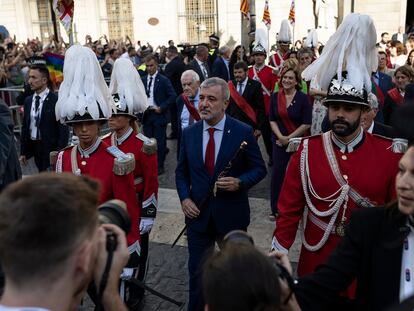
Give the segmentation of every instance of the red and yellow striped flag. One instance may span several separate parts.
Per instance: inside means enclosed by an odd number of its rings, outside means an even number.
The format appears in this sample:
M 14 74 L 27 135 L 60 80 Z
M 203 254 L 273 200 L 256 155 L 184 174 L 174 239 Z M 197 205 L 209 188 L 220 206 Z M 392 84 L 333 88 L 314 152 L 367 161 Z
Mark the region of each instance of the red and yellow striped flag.
M 290 21 L 291 25 L 294 25 L 295 23 L 295 0 L 292 0 L 290 9 L 288 19 Z
M 247 0 L 241 0 L 240 7 L 240 12 L 248 19 L 250 19 L 250 12 L 249 1 Z
M 269 30 L 271 26 L 271 21 L 269 9 L 269 5 L 268 0 L 266 0 L 264 9 L 262 21 L 266 26 Z

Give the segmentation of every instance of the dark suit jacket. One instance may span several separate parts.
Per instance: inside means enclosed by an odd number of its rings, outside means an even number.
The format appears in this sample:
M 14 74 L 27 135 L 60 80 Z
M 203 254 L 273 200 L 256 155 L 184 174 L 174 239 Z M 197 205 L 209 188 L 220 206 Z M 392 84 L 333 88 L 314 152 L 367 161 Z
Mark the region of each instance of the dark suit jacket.
M 230 79 L 230 75 L 229 70 L 222 57 L 220 56 L 218 56 L 214 62 L 212 66 L 212 77 L 217 77 L 221 78 L 226 81 L 229 81 Z
M 406 33 L 403 33 L 403 42 L 400 42 L 404 44 L 405 44 L 407 40 L 408 36 Z M 392 35 L 392 37 L 391 41 L 397 41 L 397 39 L 398 33 L 396 33 Z
M 252 79 L 248 79 L 246 86 L 243 92 L 242 96 L 246 101 L 253 109 L 256 113 L 257 121 L 256 127 L 247 116 L 237 105 L 234 100 L 230 96 L 230 101 L 226 113 L 231 116 L 238 120 L 243 122 L 249 125 L 255 129 L 261 129 L 266 121 L 265 112 L 263 95 L 261 86 L 260 82 L 256 81 Z M 234 80 L 231 81 L 237 90 L 237 82 Z
M 55 107 L 58 97 L 50 90 L 48 95 L 45 99 L 42 106 L 39 128 L 40 132 L 42 147 L 45 152 L 45 156 L 49 157 L 49 152 L 59 150 L 65 147 L 68 143 L 69 132 L 67 126 L 62 124 L 56 120 Z M 33 156 L 33 151 L 30 147 L 30 111 L 31 113 L 33 95 L 26 98 L 24 102 L 24 114 L 21 137 L 21 154 L 29 158 Z
M 315 272 L 300 279 L 295 289 L 296 296 L 303 311 L 314 310 L 335 310 L 335 302 L 341 290 L 345 290 L 355 278 L 357 279 L 356 300 L 356 310 L 373 311 L 383 310 L 393 304 L 398 303 L 399 299 L 402 253 L 403 241 L 409 230 L 405 225 L 407 217 L 398 212 L 398 208 L 395 203 L 393 207 L 379 207 L 360 209 L 356 210 L 352 215 L 344 237 L 336 249 L 329 258 L 326 263 L 319 266 Z
M 374 125 L 373 129 L 372 134 L 375 134 L 390 138 L 396 138 L 397 136 L 397 134 L 395 130 L 390 126 L 388 126 L 382 123 L 374 121 Z
M 155 79 L 153 92 L 154 100 L 155 104 L 160 107 L 162 113 L 158 115 L 164 121 L 162 122 L 168 123 L 170 118 L 169 108 L 174 103 L 176 98 L 176 94 L 170 81 L 168 78 L 158 72 Z M 147 89 L 147 79 L 148 75 L 146 75 L 141 78 L 144 85 L 145 89 Z M 146 119 L 146 115 L 144 114 L 143 122 L 145 122 L 149 119 Z
M 385 97 L 388 91 L 394 87 L 392 82 L 392 78 L 388 75 L 381 72 L 378 72 L 379 77 L 378 81 L 379 83 L 379 87 L 381 90 L 384 96 Z
M 21 178 L 21 169 L 16 150 L 15 145 L 15 139 L 13 129 L 14 125 L 10 111 L 6 104 L 2 101 L 0 101 L 0 192 L 9 184 Z
M 183 61 L 180 57 L 181 56 L 177 56 L 169 62 L 166 66 L 164 71 L 164 75 L 168 78 L 169 78 L 176 93 L 176 94 L 180 94 L 183 92 L 181 82 L 181 76 L 182 74 L 186 69 L 185 65 Z
M 223 234 L 235 229 L 246 229 L 250 221 L 250 213 L 247 190 L 264 178 L 266 174 L 266 168 L 251 127 L 227 116 L 220 148 L 215 166 L 214 174 L 211 178 L 205 169 L 202 152 L 203 122 L 198 122 L 184 130 L 182 135 L 179 158 L 176 170 L 176 183 L 177 191 L 181 201 L 187 198 L 191 198 L 201 211 L 200 215 L 194 219 L 186 219 L 187 226 L 195 231 L 204 232 L 211 218 L 218 233 Z M 232 158 L 239 148 L 242 141 L 247 141 L 247 146 L 233 163 L 233 167 L 227 175 L 239 178 L 242 182 L 242 188 L 234 192 L 218 191 L 216 197 L 210 196 L 204 205 L 200 206 L 204 198 L 208 197 L 209 189 L 214 183 L 220 173 Z
M 204 81 L 205 79 L 201 69 L 196 59 L 194 59 L 187 65 L 187 69 L 191 69 L 195 71 L 199 76 L 200 80 L 200 83 Z M 208 73 L 208 77 L 211 77 L 211 73 L 208 65 L 207 63 L 206 68 Z

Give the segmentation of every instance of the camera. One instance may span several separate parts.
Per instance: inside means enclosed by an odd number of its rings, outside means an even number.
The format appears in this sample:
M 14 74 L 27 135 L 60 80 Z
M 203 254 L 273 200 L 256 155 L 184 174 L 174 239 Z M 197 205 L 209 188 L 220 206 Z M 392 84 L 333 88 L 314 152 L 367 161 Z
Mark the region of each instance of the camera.
M 100 224 L 113 224 L 117 226 L 123 230 L 126 235 L 130 232 L 131 226 L 131 221 L 127 211 L 126 203 L 120 200 L 114 199 L 105 202 L 98 207 L 99 219 Z M 115 235 L 111 232 L 107 232 L 107 236 L 106 245 L 107 251 L 115 251 L 117 243 Z

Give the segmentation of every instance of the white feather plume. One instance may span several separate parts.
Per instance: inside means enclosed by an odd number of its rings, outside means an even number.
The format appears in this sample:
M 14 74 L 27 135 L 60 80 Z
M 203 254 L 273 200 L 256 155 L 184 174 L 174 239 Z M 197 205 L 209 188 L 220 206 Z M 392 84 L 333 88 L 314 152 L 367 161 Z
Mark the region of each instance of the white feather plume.
M 143 83 L 136 69 L 130 59 L 124 58 L 118 58 L 114 64 L 109 89 L 111 94 L 118 94 L 120 99 L 120 104 L 126 103 L 129 113 L 139 113 L 145 111 L 148 106 L 147 97 Z M 122 110 L 125 110 L 125 107 L 121 107 Z
M 348 81 L 359 91 L 365 87 L 368 93 L 371 91 L 371 76 L 372 72 L 376 71 L 378 62 L 377 53 L 375 46 L 376 42 L 376 31 L 373 20 L 369 16 L 356 13 L 350 13 L 344 20 L 337 30 L 328 41 L 320 57 L 304 70 L 302 77 L 309 82 L 313 77 L 323 90 L 328 90 L 330 81 L 336 74 L 340 83 L 342 82 L 342 71 L 348 71 Z
M 292 38 L 292 32 L 291 30 L 289 21 L 286 19 L 284 20 L 282 20 L 279 32 L 277 36 L 277 41 L 290 42 L 291 42 Z
M 79 45 L 73 45 L 66 51 L 63 72 L 64 79 L 60 86 L 58 100 L 56 104 L 56 118 L 62 122 L 73 119 L 75 115 L 84 115 L 87 111 L 93 119 L 99 119 L 99 108 L 102 112 L 104 117 L 109 118 L 114 110 L 115 105 L 105 82 L 100 65 L 95 54 L 90 48 Z
M 264 29 L 260 29 L 260 28 L 255 30 L 255 39 L 254 46 L 258 46 L 260 44 L 265 50 L 267 53 L 268 47 L 268 41 L 267 34 Z
M 318 35 L 316 29 L 311 29 L 307 36 L 307 37 L 304 43 L 305 47 L 313 48 L 317 47 L 318 43 Z

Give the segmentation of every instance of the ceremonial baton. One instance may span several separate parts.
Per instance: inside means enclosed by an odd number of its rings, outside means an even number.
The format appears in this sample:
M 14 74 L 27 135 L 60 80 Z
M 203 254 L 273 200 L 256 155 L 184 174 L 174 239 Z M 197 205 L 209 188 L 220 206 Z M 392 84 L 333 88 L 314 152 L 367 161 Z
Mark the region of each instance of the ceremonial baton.
M 201 208 L 207 201 L 211 195 L 216 196 L 217 188 L 216 184 L 217 180 L 221 178 L 226 176 L 231 169 L 233 165 L 233 162 L 238 158 L 240 154 L 245 148 L 248 145 L 246 141 L 243 141 L 240 145 L 239 149 L 236 152 L 232 158 L 228 163 L 223 170 L 218 176 L 214 183 L 210 185 L 208 195 L 202 199 L 199 205 L 201 211 Z M 171 246 L 172 249 L 187 229 L 187 224 L 185 224 L 185 225 L 178 235 L 174 241 Z

